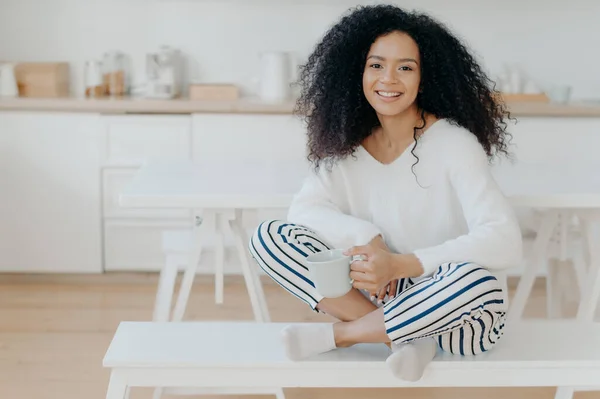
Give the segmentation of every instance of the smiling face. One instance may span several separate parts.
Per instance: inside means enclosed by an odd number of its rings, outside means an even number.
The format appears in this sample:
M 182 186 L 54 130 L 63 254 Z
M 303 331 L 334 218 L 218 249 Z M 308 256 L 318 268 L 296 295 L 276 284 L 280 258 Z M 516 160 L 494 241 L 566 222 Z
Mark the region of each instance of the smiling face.
M 393 32 L 379 38 L 373 43 L 367 56 L 363 77 L 363 89 L 366 99 L 380 116 L 394 116 L 402 113 L 412 107 L 416 107 L 415 100 L 419 91 L 420 79 L 420 60 L 418 46 L 409 35 L 399 32 Z

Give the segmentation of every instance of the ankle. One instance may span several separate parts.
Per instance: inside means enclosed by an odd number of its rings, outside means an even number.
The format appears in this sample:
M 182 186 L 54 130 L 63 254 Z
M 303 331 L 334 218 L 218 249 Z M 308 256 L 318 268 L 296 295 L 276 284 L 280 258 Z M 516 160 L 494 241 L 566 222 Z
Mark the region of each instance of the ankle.
M 336 347 L 340 348 L 352 346 L 353 343 L 351 341 L 349 331 L 349 324 L 352 322 L 337 322 L 333 324 L 333 326 L 335 343 Z

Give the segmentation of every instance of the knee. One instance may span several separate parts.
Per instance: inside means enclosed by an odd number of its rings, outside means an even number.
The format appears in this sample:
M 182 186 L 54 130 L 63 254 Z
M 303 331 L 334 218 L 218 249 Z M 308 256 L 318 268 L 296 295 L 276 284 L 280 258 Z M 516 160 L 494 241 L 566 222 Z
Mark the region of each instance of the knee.
M 271 245 L 276 239 L 274 238 L 278 235 L 281 228 L 285 223 L 283 221 L 274 219 L 268 219 L 270 220 L 265 220 L 258 224 L 258 225 L 254 230 L 251 236 L 248 244 L 250 248 L 251 252 L 255 252 L 260 249 L 264 249 Z
M 504 305 L 504 295 L 502 282 L 493 274 L 487 269 L 475 263 L 464 262 L 464 263 L 453 264 L 445 274 L 443 278 L 448 280 L 446 286 L 457 295 L 461 296 L 465 295 L 472 300 L 484 304 L 489 304 Z

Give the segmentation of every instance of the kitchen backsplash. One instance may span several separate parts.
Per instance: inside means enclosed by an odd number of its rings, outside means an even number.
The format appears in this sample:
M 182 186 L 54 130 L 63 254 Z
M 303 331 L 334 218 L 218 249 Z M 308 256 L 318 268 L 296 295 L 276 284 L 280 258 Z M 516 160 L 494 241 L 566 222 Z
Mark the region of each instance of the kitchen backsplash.
M 304 60 L 319 37 L 349 6 L 369 2 L 334 0 L 214 0 L 0 0 L 0 60 L 31 61 L 67 61 L 71 63 L 71 89 L 74 94 L 84 95 L 84 61 L 99 58 L 108 50 L 120 50 L 131 57 L 134 86 L 145 79 L 146 54 L 165 44 L 180 49 L 186 58 L 184 81 L 231 83 L 239 84 L 245 93 L 255 92 L 259 69 L 259 55 L 260 51 L 281 50 L 293 52 L 299 61 Z M 600 2 L 574 0 L 568 3 L 543 0 L 484 2 L 477 0 L 392 1 L 408 8 L 417 8 L 430 13 L 442 20 L 466 40 L 493 76 L 500 74 L 506 64 L 516 65 L 542 85 L 566 84 L 573 87 L 572 98 L 600 98 L 600 79 L 598 73 L 600 54 L 596 42 L 600 34 L 597 18 L 600 13 Z

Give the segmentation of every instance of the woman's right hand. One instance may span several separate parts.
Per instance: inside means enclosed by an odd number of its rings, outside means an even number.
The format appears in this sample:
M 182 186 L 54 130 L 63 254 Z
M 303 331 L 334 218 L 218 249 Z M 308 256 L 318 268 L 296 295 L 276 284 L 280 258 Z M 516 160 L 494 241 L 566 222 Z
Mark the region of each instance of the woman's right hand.
M 391 280 L 378 294 L 371 293 L 371 299 L 373 302 L 376 298 L 378 304 L 381 304 L 386 295 L 388 295 L 389 299 L 392 299 L 396 294 L 398 283 L 398 279 Z M 369 244 L 374 245 L 391 253 L 391 251 L 383 239 L 382 235 L 379 235 L 372 239 Z

